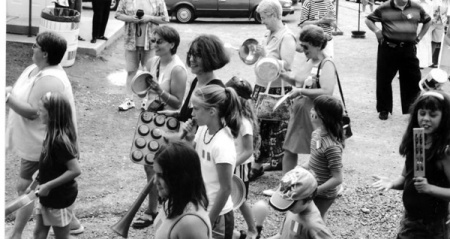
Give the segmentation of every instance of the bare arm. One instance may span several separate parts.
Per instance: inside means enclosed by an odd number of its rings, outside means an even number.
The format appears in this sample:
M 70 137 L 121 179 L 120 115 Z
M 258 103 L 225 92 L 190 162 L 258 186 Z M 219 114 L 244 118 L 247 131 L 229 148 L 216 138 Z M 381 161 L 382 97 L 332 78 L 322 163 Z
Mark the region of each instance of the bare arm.
M 219 180 L 220 188 L 215 199 L 213 206 L 209 212 L 209 216 L 210 218 L 211 224 L 213 224 L 219 215 L 221 211 L 225 205 L 231 193 L 232 174 L 233 170 L 232 165 L 230 164 L 225 163 L 216 164 L 216 166 Z
M 335 188 L 343 182 L 343 175 L 341 170 L 335 170 L 331 171 L 331 178 L 326 181 L 326 182 L 319 186 L 318 185 L 318 189 L 317 193 L 320 193 L 326 191 L 330 189 Z
M 242 136 L 242 140 L 244 151 L 237 155 L 236 164 L 236 166 L 238 166 L 242 164 L 249 158 L 250 158 L 253 152 L 253 136 L 249 134 Z
M 180 66 L 176 66 L 172 71 L 171 76 L 170 89 L 170 94 L 167 92 L 163 95 L 162 96 L 166 103 L 173 108 L 178 109 L 181 107 L 185 92 L 187 79 L 187 74 L 185 70 Z
M 44 76 L 40 80 L 36 82 L 31 91 L 29 96 L 28 101 L 22 101 L 16 98 L 15 94 L 11 94 L 8 100 L 7 105 L 17 113 L 23 117 L 28 119 L 33 120 L 38 118 L 38 104 L 43 95 L 49 92 L 59 92 L 63 91 L 64 87 L 60 80 L 58 78 L 51 76 Z
M 379 42 L 383 40 L 383 36 L 381 30 L 382 29 L 380 29 L 376 26 L 375 22 L 372 21 L 368 19 L 365 19 L 365 22 L 368 28 L 373 32 L 374 32 L 377 38 L 377 39 Z
M 55 179 L 48 182 L 44 184 L 38 186 L 39 195 L 43 196 L 47 196 L 52 189 L 64 184 L 74 179 L 80 175 L 81 174 L 81 170 L 77 159 L 73 158 L 75 159 L 69 160 L 66 164 L 67 168 L 68 168 L 66 172 L 65 172 L 60 176 Z
M 296 47 L 296 42 L 293 36 L 288 35 L 283 38 L 283 40 L 281 44 L 280 51 L 281 63 L 283 67 L 283 70 L 288 71 L 290 70 L 294 59 L 294 54 Z

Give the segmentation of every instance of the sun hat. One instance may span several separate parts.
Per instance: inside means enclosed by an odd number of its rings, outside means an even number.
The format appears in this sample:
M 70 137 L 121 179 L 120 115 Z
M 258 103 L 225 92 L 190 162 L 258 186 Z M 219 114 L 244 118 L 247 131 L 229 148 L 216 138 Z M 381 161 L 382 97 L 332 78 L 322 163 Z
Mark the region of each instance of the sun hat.
M 304 199 L 310 197 L 316 190 L 318 185 L 317 181 L 313 175 L 307 170 L 299 166 L 286 173 L 281 180 L 280 187 L 272 196 L 269 201 L 269 204 L 275 209 L 279 211 L 286 211 L 298 200 Z

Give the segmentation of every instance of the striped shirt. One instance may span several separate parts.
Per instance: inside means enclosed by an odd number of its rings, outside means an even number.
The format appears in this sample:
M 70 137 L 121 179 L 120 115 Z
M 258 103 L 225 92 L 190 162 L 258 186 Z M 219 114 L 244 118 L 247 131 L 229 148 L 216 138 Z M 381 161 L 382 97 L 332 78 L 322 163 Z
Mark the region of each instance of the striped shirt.
M 300 22 L 301 25 L 305 21 L 318 20 L 326 16 L 336 18 L 336 14 L 334 4 L 329 0 L 306 0 L 303 5 L 302 10 Z M 328 36 L 330 41 L 332 38 L 332 32 L 333 30 L 330 24 L 318 24 L 319 28 L 320 26 Z
M 315 130 L 312 134 L 311 147 L 311 154 L 309 162 L 309 167 L 315 174 L 318 184 L 321 185 L 330 179 L 333 171 L 341 171 L 343 166 L 342 163 L 342 157 L 343 149 L 342 145 L 338 142 L 332 139 L 331 136 L 327 133 L 319 130 Z M 337 187 L 320 193 L 318 196 L 333 198 L 337 196 Z
M 389 40 L 400 42 L 414 42 L 417 36 L 417 29 L 419 23 L 427 23 L 432 19 L 419 4 L 415 2 L 408 1 L 403 10 L 395 6 L 394 1 L 395 0 L 391 0 L 384 3 L 373 12 L 367 16 L 367 19 L 373 22 L 381 22 L 382 26 L 382 32 L 383 36 Z

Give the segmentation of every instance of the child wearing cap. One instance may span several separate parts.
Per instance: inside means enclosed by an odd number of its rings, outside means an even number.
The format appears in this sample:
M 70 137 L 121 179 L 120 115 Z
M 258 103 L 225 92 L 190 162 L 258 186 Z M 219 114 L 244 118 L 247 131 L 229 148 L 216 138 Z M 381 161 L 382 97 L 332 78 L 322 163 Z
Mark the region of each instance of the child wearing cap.
M 327 239 L 332 238 L 331 232 L 326 226 L 321 216 L 320 212 L 312 200 L 313 200 L 317 192 L 318 185 L 314 176 L 307 170 L 298 166 L 286 174 L 281 180 L 280 189 L 273 194 L 269 201 L 270 205 L 275 209 L 282 212 L 287 211 L 282 227 L 279 233 L 268 239 Z

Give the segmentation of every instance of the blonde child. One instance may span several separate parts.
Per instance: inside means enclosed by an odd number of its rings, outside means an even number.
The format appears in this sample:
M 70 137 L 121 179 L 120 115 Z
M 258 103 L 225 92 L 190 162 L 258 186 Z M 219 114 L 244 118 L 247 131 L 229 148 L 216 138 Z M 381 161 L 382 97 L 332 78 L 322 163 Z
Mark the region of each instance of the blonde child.
M 234 139 L 238 136 L 241 125 L 241 118 L 239 97 L 233 89 L 229 87 L 225 88 L 217 85 L 208 85 L 201 88 L 196 89 L 191 100 L 193 107 L 192 119 L 199 125 L 193 142 L 195 149 L 199 155 L 201 163 L 202 176 L 205 183 L 208 199 L 210 203 L 208 207 L 209 216 L 213 230 L 213 238 L 222 238 L 231 239 L 233 234 L 234 225 L 233 204 L 230 196 L 233 171 L 236 164 L 236 154 L 231 152 L 236 152 L 234 143 Z M 196 127 L 192 127 L 191 120 L 188 120 L 182 127 L 183 131 L 189 132 L 185 139 L 190 139 L 194 133 Z
M 69 225 L 73 217 L 73 206 L 78 193 L 77 183 L 74 179 L 82 173 L 78 161 L 79 153 L 77 145 L 77 136 L 72 116 L 72 111 L 71 106 L 67 98 L 60 93 L 52 92 L 47 92 L 41 99 L 39 103 L 39 118 L 47 128 L 47 134 L 43 144 L 43 150 L 40 157 L 39 164 L 38 186 L 37 190 L 39 198 L 35 211 L 36 224 L 34 234 L 35 239 L 46 239 L 51 226 L 57 239 L 64 239 L 69 238 Z
M 317 206 L 324 221 L 326 221 L 327 211 L 333 203 L 338 195 L 338 186 L 343 182 L 342 163 L 342 157 L 344 145 L 343 124 L 342 120 L 343 112 L 343 108 L 341 102 L 332 96 L 324 95 L 314 98 L 314 106 L 311 110 L 311 121 L 315 129 L 312 134 L 311 145 L 311 154 L 309 162 L 304 167 L 313 171 L 317 178 L 318 186 L 317 191 L 317 195 L 314 200 L 315 205 Z
M 253 102 L 251 99 L 252 91 L 252 87 L 249 82 L 238 77 L 235 76 L 225 84 L 226 86 L 234 89 L 240 98 L 242 118 L 242 123 L 239 135 L 235 140 L 235 144 L 237 156 L 235 174 L 243 180 L 246 188 L 246 199 L 248 199 L 249 185 L 249 173 L 251 169 L 251 165 L 254 161 L 254 152 L 259 146 L 259 128 Z M 254 238 L 257 236 L 257 232 L 252 212 L 246 200 L 239 208 L 248 227 L 247 238 Z M 243 234 L 242 230 L 240 234 Z
M 401 175 L 393 181 L 386 177 L 374 176 L 377 181 L 372 185 L 378 190 L 382 190 L 386 191 L 390 189 L 403 190 L 403 204 L 405 209 L 404 216 L 400 224 L 400 229 L 397 238 L 401 239 L 406 238 L 448 238 L 448 233 L 446 227 L 446 223 L 450 198 L 450 159 L 449 148 L 450 122 L 450 99 L 448 95 L 444 93 L 435 91 L 429 91 L 424 93 L 416 99 L 410 109 L 410 120 L 402 139 L 399 149 L 400 154 L 406 158 L 405 163 Z M 423 128 L 425 136 L 425 177 L 414 177 L 414 139 L 413 128 Z

